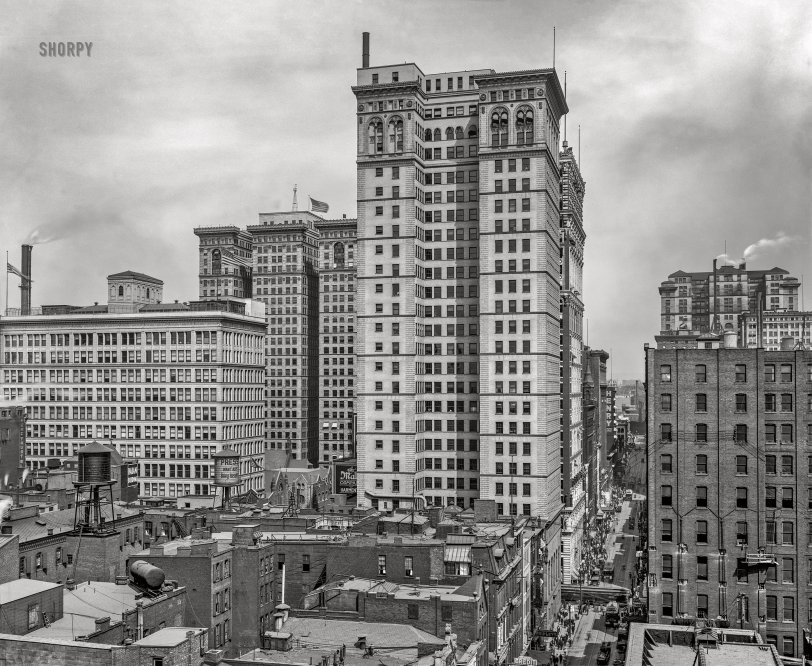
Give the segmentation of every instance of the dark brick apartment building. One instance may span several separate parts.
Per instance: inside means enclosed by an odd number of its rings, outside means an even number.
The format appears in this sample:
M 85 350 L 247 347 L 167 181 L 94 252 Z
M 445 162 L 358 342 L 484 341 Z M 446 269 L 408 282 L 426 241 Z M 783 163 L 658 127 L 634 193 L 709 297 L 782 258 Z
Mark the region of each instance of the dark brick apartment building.
M 718 339 L 706 341 L 704 349 L 646 349 L 649 551 L 649 622 L 663 622 L 703 616 L 757 631 L 784 655 L 798 657 L 803 644 L 802 628 L 812 619 L 812 401 L 812 352 L 786 344 L 782 351 L 735 348 L 734 336 L 728 336 L 727 346 Z

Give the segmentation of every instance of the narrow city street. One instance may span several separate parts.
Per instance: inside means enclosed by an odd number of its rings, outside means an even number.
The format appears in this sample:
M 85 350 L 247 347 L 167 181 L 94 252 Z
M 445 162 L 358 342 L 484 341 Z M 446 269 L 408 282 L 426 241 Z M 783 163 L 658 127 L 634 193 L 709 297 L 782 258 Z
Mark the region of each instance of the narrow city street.
M 611 563 L 613 568 L 613 583 L 630 589 L 634 588 L 636 553 L 639 547 L 638 519 L 644 507 L 646 470 L 645 465 L 645 452 L 641 440 L 630 450 L 624 479 L 622 487 L 633 489 L 632 499 L 623 499 L 620 512 L 614 514 L 614 525 L 606 539 L 607 563 Z M 597 666 L 601 643 L 611 642 L 610 666 L 617 659 L 625 660 L 625 652 L 617 649 L 618 627 L 606 628 L 603 607 L 597 606 L 578 618 L 565 662 L 567 666 Z

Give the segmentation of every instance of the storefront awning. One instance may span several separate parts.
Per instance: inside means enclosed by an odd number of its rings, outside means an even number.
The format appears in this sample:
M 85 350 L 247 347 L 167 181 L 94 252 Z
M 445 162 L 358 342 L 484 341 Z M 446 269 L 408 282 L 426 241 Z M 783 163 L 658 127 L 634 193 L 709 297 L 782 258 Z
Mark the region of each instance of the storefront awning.
M 446 545 L 444 556 L 444 562 L 461 563 L 471 563 L 471 549 L 470 545 Z

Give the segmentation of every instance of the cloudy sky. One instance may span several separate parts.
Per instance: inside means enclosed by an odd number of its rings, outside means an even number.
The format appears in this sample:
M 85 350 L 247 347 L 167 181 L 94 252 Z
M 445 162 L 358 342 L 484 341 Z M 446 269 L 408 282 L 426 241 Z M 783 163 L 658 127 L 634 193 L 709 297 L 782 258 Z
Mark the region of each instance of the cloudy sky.
M 805 0 L 714 2 L 630 0 L 507 0 L 259 2 L 73 0 L 36 3 L 0 0 L 0 247 L 19 266 L 21 244 L 32 232 L 60 239 L 35 247 L 33 304 L 104 302 L 106 274 L 132 268 L 165 280 L 165 300 L 197 298 L 195 226 L 256 223 L 257 213 L 289 208 L 295 182 L 303 202 L 308 194 L 331 204 L 330 214 L 355 216 L 355 101 L 350 89 L 360 62 L 360 32 L 372 32 L 372 65 L 414 61 L 426 72 L 483 68 L 501 71 L 551 66 L 553 25 L 557 26 L 556 68 L 568 71 L 569 141 L 577 147 L 579 124 L 581 165 L 587 184 L 584 221 L 588 233 L 585 289 L 590 345 L 612 351 L 614 378 L 642 376 L 642 342 L 653 341 L 659 322 L 658 283 L 676 269 L 709 270 L 713 257 L 726 249 L 735 258 L 758 239 L 785 238 L 748 258 L 751 268 L 781 265 L 797 275 L 812 276 L 812 4 Z M 91 58 L 47 58 L 38 54 L 40 41 L 92 41 Z M 19 306 L 18 279 L 10 280 L 10 306 Z

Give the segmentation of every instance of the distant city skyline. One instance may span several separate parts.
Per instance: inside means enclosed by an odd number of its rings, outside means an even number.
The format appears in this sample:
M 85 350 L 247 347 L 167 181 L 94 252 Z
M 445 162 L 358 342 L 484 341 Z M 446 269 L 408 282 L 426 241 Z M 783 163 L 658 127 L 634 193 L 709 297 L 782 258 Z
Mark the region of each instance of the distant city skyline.
M 483 65 L 500 71 L 553 65 L 553 25 L 556 29 L 555 67 L 568 88 L 567 139 L 575 148 L 586 183 L 584 221 L 587 234 L 584 297 L 590 345 L 610 352 L 611 375 L 617 379 L 643 376 L 643 342 L 652 342 L 659 329 L 658 285 L 674 270 L 708 270 L 714 257 L 724 252 L 737 261 L 749 246 L 763 241 L 748 258 L 748 268 L 782 267 L 801 279 L 810 261 L 810 103 L 806 94 L 812 39 L 812 9 L 800 1 L 767 7 L 746 1 L 728 9 L 702 2 L 684 6 L 640 3 L 490 2 L 436 4 L 358 3 L 329 9 L 317 2 L 225 8 L 217 3 L 112 5 L 85 2 L 52 4 L 47 11 L 2 0 L 6 16 L 14 18 L 0 48 L 6 66 L 0 73 L 6 160 L 0 168 L 0 238 L 12 264 L 19 267 L 20 244 L 36 232 L 41 242 L 33 252 L 33 304 L 103 302 L 103 276 L 130 268 L 165 280 L 166 300 L 192 300 L 198 294 L 195 227 L 220 224 L 251 225 L 260 213 L 290 209 L 295 184 L 302 209 L 311 197 L 330 205 L 329 217 L 356 216 L 354 70 L 361 65 L 360 32 L 370 30 L 372 65 L 418 60 L 428 72 Z M 80 59 L 40 56 L 40 41 L 93 42 L 92 50 Z M 18 277 L 10 275 L 10 306 L 19 305 Z

